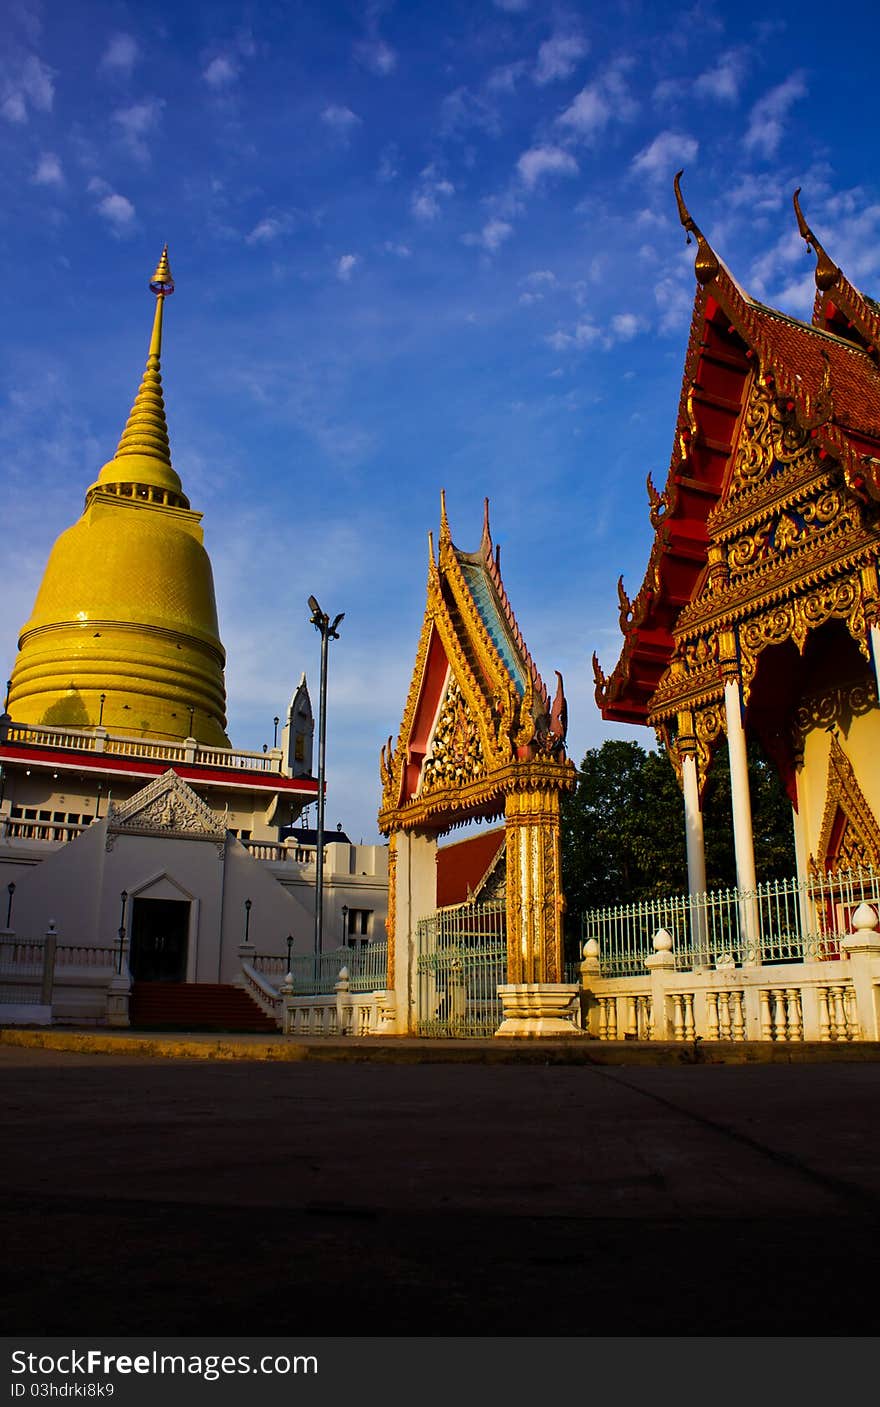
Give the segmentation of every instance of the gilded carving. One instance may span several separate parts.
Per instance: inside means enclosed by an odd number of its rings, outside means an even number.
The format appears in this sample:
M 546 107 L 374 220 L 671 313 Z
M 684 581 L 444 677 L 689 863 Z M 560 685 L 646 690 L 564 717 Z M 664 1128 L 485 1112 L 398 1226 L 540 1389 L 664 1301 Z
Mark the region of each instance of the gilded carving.
M 776 645 L 792 639 L 801 653 L 809 633 L 833 618 L 844 619 L 851 634 L 867 657 L 868 649 L 865 633 L 865 622 L 859 581 L 857 577 L 846 577 L 831 582 L 815 590 L 780 604 L 741 625 L 739 635 L 741 676 L 744 699 L 748 698 L 749 689 L 755 673 L 759 653 L 769 645 Z
M 829 760 L 825 805 L 816 855 L 813 861 L 813 866 L 825 871 L 862 865 L 880 867 L 880 828 L 857 780 L 852 766 L 836 736 L 832 733 Z
M 827 688 L 819 693 L 802 698 L 795 712 L 792 727 L 793 742 L 796 754 L 802 754 L 806 735 L 817 728 L 829 729 L 838 727 L 843 735 L 847 738 L 853 718 L 867 714 L 878 705 L 877 689 L 873 680 L 866 676 L 861 680 Z
M 793 464 L 815 453 L 807 431 L 801 428 L 788 404 L 781 402 L 756 378 L 752 385 L 739 442 L 734 460 L 730 487 L 732 493 L 748 488 L 774 472 L 778 467 Z
M 421 793 L 425 795 L 442 787 L 459 787 L 480 778 L 485 773 L 485 762 L 476 721 L 469 709 L 457 682 L 453 679 L 449 684 L 436 726 L 430 753 L 425 759 L 422 771 Z

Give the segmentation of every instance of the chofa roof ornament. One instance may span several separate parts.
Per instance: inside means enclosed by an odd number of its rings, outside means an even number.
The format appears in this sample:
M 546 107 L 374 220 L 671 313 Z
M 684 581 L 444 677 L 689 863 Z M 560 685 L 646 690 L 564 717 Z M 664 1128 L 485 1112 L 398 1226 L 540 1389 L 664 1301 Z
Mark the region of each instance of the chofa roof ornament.
M 817 287 L 825 293 L 840 280 L 841 270 L 831 259 L 807 223 L 800 206 L 799 197 L 801 189 L 799 186 L 794 193 L 793 200 L 799 231 L 807 246 L 816 256 L 817 262 L 814 276 Z
M 691 234 L 695 237 L 698 246 L 695 267 L 696 280 L 702 285 L 710 284 L 720 271 L 720 262 L 688 211 L 681 191 L 680 180 L 684 170 L 680 170 L 674 177 L 674 188 L 680 221 L 687 233 L 687 244 L 691 243 Z

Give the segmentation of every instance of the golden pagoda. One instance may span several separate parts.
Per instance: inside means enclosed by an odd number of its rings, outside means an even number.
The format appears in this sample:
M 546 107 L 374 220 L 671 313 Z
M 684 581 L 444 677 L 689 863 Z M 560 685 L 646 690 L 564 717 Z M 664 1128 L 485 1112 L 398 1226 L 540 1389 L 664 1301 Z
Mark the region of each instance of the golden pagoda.
M 30 618 L 22 628 L 7 707 L 15 722 L 73 728 L 103 727 L 116 734 L 179 741 L 189 736 L 207 745 L 229 747 L 225 726 L 224 650 L 220 641 L 211 565 L 203 544 L 200 514 L 192 511 L 171 461 L 160 371 L 164 300 L 175 290 L 165 248 L 149 286 L 157 300 L 145 372 L 115 454 L 87 492 L 82 517 L 59 537 L 52 549 Z

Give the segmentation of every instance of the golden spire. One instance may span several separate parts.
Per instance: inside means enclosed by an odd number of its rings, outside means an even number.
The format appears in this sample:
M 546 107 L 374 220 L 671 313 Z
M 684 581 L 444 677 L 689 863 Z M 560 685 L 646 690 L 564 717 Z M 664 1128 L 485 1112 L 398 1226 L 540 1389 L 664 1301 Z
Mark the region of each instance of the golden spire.
M 823 292 L 827 291 L 836 284 L 840 276 L 840 269 L 835 265 L 806 222 L 799 203 L 800 187 L 794 193 L 793 200 L 799 231 L 807 246 L 816 256 L 817 262 L 814 276 L 817 287 Z
M 166 244 L 149 286 L 157 298 L 151 339 L 145 371 L 116 452 L 116 458 L 130 454 L 147 455 L 171 466 L 170 451 L 161 382 L 160 365 L 163 305 L 165 297 L 175 290 L 168 262 Z
M 674 177 L 674 188 L 680 221 L 687 233 L 687 243 L 691 244 L 691 234 L 696 238 L 698 248 L 695 264 L 695 272 L 697 280 L 702 286 L 710 283 L 720 271 L 719 261 L 687 209 L 681 192 L 680 179 L 684 170 L 680 170 Z

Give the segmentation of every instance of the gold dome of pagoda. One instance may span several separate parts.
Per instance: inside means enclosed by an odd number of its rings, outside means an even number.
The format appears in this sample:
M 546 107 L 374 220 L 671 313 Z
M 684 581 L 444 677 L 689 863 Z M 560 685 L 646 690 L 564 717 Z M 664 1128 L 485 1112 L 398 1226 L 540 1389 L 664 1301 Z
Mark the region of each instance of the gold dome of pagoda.
M 115 455 L 88 490 L 82 518 L 60 535 L 51 552 L 30 618 L 22 629 L 7 707 L 15 722 L 79 728 L 102 725 L 111 732 L 175 741 L 190 736 L 212 746 L 229 746 L 225 731 L 224 651 L 219 636 L 211 563 L 204 547 L 199 514 L 192 511 L 171 461 L 160 371 L 163 305 L 174 288 L 165 248 L 150 285 L 157 301 L 146 369 Z

